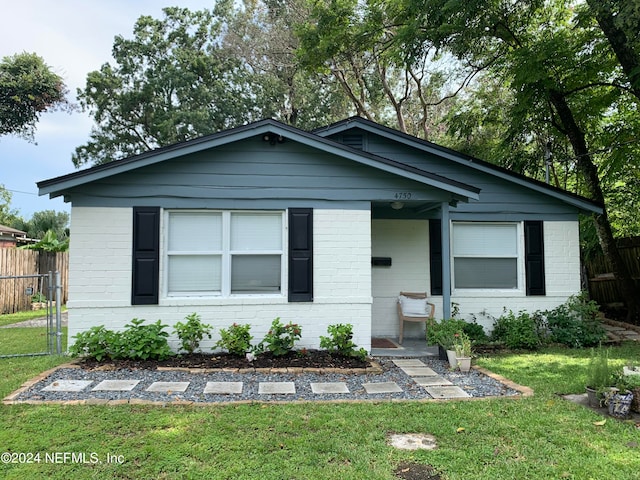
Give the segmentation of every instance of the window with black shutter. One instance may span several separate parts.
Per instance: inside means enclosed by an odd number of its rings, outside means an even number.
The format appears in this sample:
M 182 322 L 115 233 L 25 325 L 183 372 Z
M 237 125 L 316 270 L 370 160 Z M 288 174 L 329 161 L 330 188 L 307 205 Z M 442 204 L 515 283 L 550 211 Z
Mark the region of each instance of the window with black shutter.
M 526 294 L 530 296 L 546 294 L 545 277 L 544 248 L 543 221 L 524 221 L 525 241 L 525 260 L 526 282 Z
M 313 210 L 309 208 L 292 208 L 288 210 L 289 230 L 289 249 L 288 253 L 289 263 L 289 273 L 288 298 L 289 302 L 309 302 L 313 301 Z
M 132 293 L 132 305 L 145 305 L 158 304 L 159 280 L 159 257 L 160 207 L 133 207 L 133 214 Z

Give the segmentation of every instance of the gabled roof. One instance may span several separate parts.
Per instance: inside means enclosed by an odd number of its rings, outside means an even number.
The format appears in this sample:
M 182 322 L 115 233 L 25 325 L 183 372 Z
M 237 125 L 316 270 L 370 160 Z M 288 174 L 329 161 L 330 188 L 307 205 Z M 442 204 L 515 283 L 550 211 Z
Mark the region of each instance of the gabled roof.
M 479 159 L 390 128 L 360 117 L 355 116 L 312 131 L 318 136 L 325 137 L 358 128 L 363 130 L 437 156 L 513 183 L 560 200 L 588 212 L 603 213 L 603 205 L 586 198 L 514 172 L 504 168 Z
M 108 177 L 146 166 L 250 138 L 259 135 L 273 134 L 340 157 L 437 188 L 451 193 L 463 200 L 479 199 L 479 188 L 383 157 L 357 150 L 316 134 L 304 131 L 272 119 L 268 119 L 157 149 L 141 154 L 78 171 L 70 174 L 42 181 L 37 183 L 40 195 L 49 194 L 51 198 L 65 194 L 69 189 Z
M 10 227 L 4 225 L 0 225 L 0 235 L 9 235 L 15 237 L 26 237 L 26 232 Z

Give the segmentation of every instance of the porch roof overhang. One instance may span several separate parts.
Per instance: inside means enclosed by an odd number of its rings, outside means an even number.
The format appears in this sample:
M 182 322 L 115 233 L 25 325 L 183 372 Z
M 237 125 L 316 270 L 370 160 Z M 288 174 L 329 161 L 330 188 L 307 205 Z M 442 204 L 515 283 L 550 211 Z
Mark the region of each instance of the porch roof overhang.
M 326 138 L 292 127 L 271 119 L 267 119 L 228 130 L 150 151 L 145 153 L 89 168 L 59 177 L 41 181 L 37 183 L 40 195 L 48 195 L 52 198 L 70 193 L 76 187 L 109 177 L 147 166 L 258 136 L 273 135 L 278 138 L 296 142 L 385 172 L 418 182 L 424 185 L 449 194 L 451 198 L 463 201 L 479 199 L 480 189 L 427 171 L 376 155 L 358 150 Z

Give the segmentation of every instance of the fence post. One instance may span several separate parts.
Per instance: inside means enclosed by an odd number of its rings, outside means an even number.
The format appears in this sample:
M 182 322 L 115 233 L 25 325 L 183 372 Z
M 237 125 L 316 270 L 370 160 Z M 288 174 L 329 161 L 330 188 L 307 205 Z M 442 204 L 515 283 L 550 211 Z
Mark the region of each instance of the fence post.
M 60 272 L 56 270 L 55 274 L 56 294 L 56 339 L 57 337 L 56 353 L 60 356 L 62 352 L 61 347 L 61 338 L 62 334 L 61 327 L 61 303 L 60 305 L 62 295 L 61 294 L 61 283 Z
M 50 269 L 48 272 L 47 293 L 47 301 L 46 305 L 47 317 L 48 350 L 49 354 L 53 354 L 54 345 L 53 336 L 56 334 L 53 330 L 53 302 L 54 282 L 54 278 L 53 273 Z

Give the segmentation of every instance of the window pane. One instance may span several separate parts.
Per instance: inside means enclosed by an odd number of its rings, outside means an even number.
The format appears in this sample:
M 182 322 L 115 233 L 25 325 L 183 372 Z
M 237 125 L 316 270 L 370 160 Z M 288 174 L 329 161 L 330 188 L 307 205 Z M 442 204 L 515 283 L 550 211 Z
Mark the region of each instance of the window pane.
M 232 257 L 231 290 L 232 293 L 249 293 L 280 292 L 281 288 L 281 255 L 236 255 Z
M 454 264 L 455 288 L 493 288 L 514 289 L 518 287 L 517 276 L 517 258 L 454 258 Z
M 282 250 L 282 214 L 237 213 L 231 214 L 231 251 Z
M 216 255 L 173 255 L 168 257 L 168 287 L 169 293 L 186 292 L 216 292 L 221 290 L 221 257 Z
M 172 212 L 169 216 L 169 234 L 168 247 L 169 251 L 185 251 L 190 252 L 213 251 L 218 251 L 222 249 L 222 217 L 221 213 L 202 212 Z
M 469 255 L 488 256 L 517 256 L 517 224 L 489 224 L 453 223 L 453 252 L 454 256 L 465 256 Z

